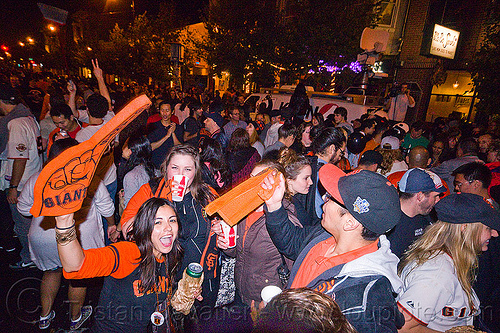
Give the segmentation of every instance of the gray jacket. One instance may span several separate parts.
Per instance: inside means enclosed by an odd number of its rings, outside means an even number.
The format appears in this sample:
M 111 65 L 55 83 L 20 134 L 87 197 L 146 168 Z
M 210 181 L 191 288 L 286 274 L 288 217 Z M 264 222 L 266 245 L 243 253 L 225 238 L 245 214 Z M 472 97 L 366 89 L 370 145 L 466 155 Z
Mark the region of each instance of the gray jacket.
M 454 177 L 452 174 L 454 170 L 463 165 L 468 163 L 475 162 L 483 162 L 475 155 L 467 155 L 460 157 L 442 162 L 443 163 L 436 167 L 431 168 L 430 171 L 436 173 L 440 178 L 446 182 L 451 193 L 454 193 Z

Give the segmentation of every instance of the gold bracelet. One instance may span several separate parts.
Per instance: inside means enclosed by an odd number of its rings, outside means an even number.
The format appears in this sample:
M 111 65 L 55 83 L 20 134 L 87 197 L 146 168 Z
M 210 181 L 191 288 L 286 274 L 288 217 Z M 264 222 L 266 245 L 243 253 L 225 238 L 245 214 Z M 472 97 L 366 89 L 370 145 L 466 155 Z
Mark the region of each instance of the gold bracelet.
M 74 224 L 70 227 L 69 227 L 67 231 L 62 232 L 57 229 L 58 228 L 55 229 L 56 235 L 56 241 L 59 245 L 64 246 L 68 245 L 71 242 L 76 239 L 77 235 L 76 232 L 76 228 Z

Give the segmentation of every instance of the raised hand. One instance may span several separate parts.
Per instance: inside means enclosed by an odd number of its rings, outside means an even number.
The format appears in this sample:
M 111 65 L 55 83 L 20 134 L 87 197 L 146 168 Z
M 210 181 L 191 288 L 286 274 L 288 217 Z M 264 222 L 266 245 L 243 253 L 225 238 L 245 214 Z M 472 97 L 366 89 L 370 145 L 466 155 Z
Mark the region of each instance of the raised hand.
M 96 59 L 92 59 L 93 71 L 94 74 L 97 79 L 103 78 L 103 72 L 101 68 L 99 67 L 98 60 Z
M 77 90 L 77 88 L 75 84 L 72 80 L 69 80 L 67 85 L 67 89 L 70 94 L 76 94 Z
M 145 95 L 135 99 L 125 106 L 120 113 L 114 117 L 91 138 L 74 147 L 69 148 L 67 152 L 58 156 L 44 167 L 37 180 L 34 191 L 35 200 L 30 211 L 34 217 L 43 216 L 58 216 L 74 212 L 80 209 L 99 161 L 104 152 L 117 134 L 142 112 L 150 106 L 151 102 Z
M 285 180 L 282 174 L 279 172 L 279 180 L 276 180 L 275 178 L 277 171 L 275 170 L 265 178 L 261 184 L 261 187 L 266 190 L 272 190 L 276 181 L 279 181 L 279 183 L 276 187 L 273 194 L 269 199 L 265 200 L 267 207 L 270 212 L 277 210 L 281 207 L 281 203 L 285 193 Z

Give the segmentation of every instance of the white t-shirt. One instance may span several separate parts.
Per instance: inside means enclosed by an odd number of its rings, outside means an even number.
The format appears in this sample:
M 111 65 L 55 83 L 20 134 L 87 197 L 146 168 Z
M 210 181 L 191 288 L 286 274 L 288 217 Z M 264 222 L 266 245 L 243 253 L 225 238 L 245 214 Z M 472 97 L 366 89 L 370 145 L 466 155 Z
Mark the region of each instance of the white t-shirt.
M 96 190 L 89 209 L 80 211 L 87 214 L 84 221 L 82 215 L 77 225 L 78 239 L 83 249 L 98 248 L 105 246 L 104 238 L 104 234 L 101 216 L 108 217 L 113 215 L 114 211 L 114 205 L 105 186 L 101 183 Z M 54 228 L 55 224 L 54 217 L 48 217 L 40 216 L 32 219 L 28 235 L 31 258 L 38 268 L 44 271 L 54 269 L 62 266 L 58 254 Z M 17 207 L 19 212 L 24 215 L 28 216 L 34 201 L 34 187 L 39 173 L 32 175 L 26 184 L 18 199 Z
M 78 109 L 78 120 L 82 122 L 89 123 L 89 116 L 87 110 Z M 115 115 L 113 111 L 108 111 L 104 118 L 103 117 L 104 123 L 105 123 L 115 116 L 113 115 Z
M 405 117 L 407 110 L 408 107 L 413 107 L 415 106 L 415 102 L 411 103 L 409 101 L 409 97 L 405 94 L 400 94 L 395 97 L 391 98 L 391 104 L 389 109 L 388 116 L 390 120 L 394 120 L 400 122 L 405 120 Z
M 26 159 L 27 161 L 23 175 L 17 189 L 21 191 L 27 180 L 35 173 L 42 169 L 42 159 L 38 152 L 38 142 L 41 146 L 40 130 L 37 121 L 32 117 L 22 117 L 11 120 L 8 124 L 9 137 L 6 148 L 0 157 L 1 162 L 0 173 L 0 187 L 2 190 L 9 189 L 14 159 Z
M 390 171 L 384 175 L 387 177 L 393 173 L 401 171 L 405 171 L 408 170 L 408 166 L 405 161 L 394 161 Z
M 80 143 L 85 141 L 91 138 L 99 129 L 103 127 L 105 123 L 111 119 L 114 115 L 113 111 L 109 111 L 103 119 L 103 123 L 99 125 L 90 125 L 90 124 L 86 127 L 81 129 L 76 135 L 75 139 Z M 113 163 L 106 173 L 103 180 L 104 185 L 108 185 L 112 183 L 117 179 L 116 170 L 117 170 L 115 164 Z M 79 110 L 79 120 L 86 119 L 88 122 L 88 115 L 85 119 L 84 114 L 87 112 L 84 110 Z M 115 141 L 119 140 L 115 137 Z
M 417 267 L 412 270 L 413 265 L 407 265 L 403 270 L 401 277 L 404 284 L 403 291 L 400 296 L 399 300 L 399 304 L 419 322 L 431 329 L 443 332 L 456 326 L 472 325 L 473 320 L 473 316 L 479 314 L 479 301 L 475 293 L 473 293 L 474 309 L 471 311 L 466 293 L 462 288 L 457 277 L 453 261 L 449 255 L 445 254 L 441 254 Z

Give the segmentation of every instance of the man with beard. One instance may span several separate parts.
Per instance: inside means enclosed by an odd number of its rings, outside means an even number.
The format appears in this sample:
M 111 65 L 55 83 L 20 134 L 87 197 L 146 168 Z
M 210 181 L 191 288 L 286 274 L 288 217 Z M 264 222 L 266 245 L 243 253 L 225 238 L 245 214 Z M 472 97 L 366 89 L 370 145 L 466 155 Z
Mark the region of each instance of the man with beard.
M 347 139 L 342 129 L 338 128 L 326 128 L 317 135 L 311 145 L 312 149 L 314 155 L 310 157 L 310 163 L 312 170 L 312 174 L 311 179 L 313 183 L 307 195 L 299 195 L 299 200 L 305 200 L 305 204 L 304 204 L 313 224 L 319 224 L 323 211 L 322 206 L 324 202 L 321 196 L 326 192 L 318 181 L 318 177 L 319 169 L 324 165 L 330 163 L 334 164 L 338 162 L 345 153 Z
M 387 234 L 392 252 L 400 258 L 407 249 L 419 236 L 423 234 L 425 228 L 432 223 L 429 214 L 440 198 L 440 194 L 446 192 L 446 188 L 439 177 L 435 174 L 420 168 L 414 168 L 407 171 L 403 176 L 399 182 L 399 194 L 402 213 L 399 223 Z

